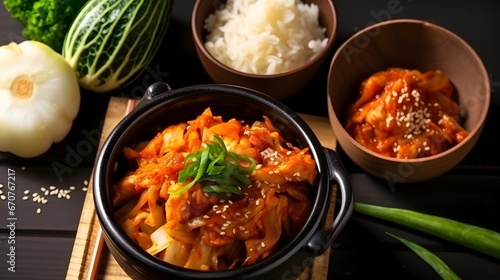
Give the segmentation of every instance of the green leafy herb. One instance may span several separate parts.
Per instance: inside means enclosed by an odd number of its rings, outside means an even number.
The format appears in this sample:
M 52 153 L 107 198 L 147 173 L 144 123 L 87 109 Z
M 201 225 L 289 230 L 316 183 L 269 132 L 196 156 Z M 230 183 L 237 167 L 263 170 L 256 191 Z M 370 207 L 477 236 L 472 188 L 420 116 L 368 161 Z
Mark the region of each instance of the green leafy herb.
M 178 189 L 170 192 L 173 195 L 180 195 L 192 187 L 198 182 L 202 184 L 203 191 L 217 196 L 234 199 L 241 197 L 243 188 L 251 184 L 249 177 L 257 165 L 254 160 L 247 156 L 228 151 L 222 139 L 215 135 L 212 143 L 208 144 L 205 148 L 186 156 L 184 160 L 185 168 L 179 172 L 178 178 L 178 182 L 185 183 L 191 179 L 191 181 Z
M 23 26 L 22 34 L 28 39 L 41 42 L 49 46 L 56 52 L 61 53 L 63 43 L 65 36 L 79 11 L 88 0 L 4 0 L 3 3 L 6 9 L 14 19 L 18 20 Z
M 448 280 L 458 280 L 462 278 L 455 274 L 453 270 L 449 269 L 451 268 L 437 256 L 425 248 L 417 244 L 403 238 L 387 232 L 385 233 L 389 235 L 405 245 L 421 258 L 435 270 L 443 279 Z

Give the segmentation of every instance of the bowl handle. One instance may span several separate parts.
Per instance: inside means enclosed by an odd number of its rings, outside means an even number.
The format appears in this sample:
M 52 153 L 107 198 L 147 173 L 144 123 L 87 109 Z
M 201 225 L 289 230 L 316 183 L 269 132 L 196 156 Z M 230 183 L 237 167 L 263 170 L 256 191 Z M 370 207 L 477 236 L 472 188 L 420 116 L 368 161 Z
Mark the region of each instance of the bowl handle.
M 147 104 L 157 96 L 164 93 L 169 92 L 172 90 L 170 86 L 167 83 L 163 82 L 156 82 L 148 86 L 142 97 L 137 104 L 135 108 L 145 105 L 143 104 Z
M 353 212 L 354 200 L 350 179 L 336 152 L 328 148 L 324 148 L 330 168 L 329 170 L 330 174 L 329 178 L 332 178 L 331 185 L 337 184 L 340 191 L 340 199 L 336 199 L 339 204 L 340 202 L 340 208 L 334 219 L 333 223 L 329 227 L 315 233 L 311 238 L 306 245 L 306 249 L 315 256 L 321 255 L 330 247 L 332 243 L 337 237 L 344 227 L 350 218 Z
M 171 90 L 171 88 L 167 83 L 161 82 L 156 82 L 152 84 L 147 88 L 141 101 L 151 100 L 152 99 L 156 96 L 160 94 L 164 93 Z

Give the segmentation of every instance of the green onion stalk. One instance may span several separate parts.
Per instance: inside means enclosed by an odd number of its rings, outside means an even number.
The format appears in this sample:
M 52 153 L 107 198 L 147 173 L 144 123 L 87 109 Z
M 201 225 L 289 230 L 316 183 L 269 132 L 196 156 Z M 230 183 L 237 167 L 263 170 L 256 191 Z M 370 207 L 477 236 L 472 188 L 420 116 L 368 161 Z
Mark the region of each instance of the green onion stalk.
M 500 233 L 488 229 L 446 218 L 427 214 L 405 209 L 380 206 L 356 202 L 354 206 L 354 211 L 360 213 L 392 222 L 414 229 L 469 248 L 493 257 L 500 260 Z

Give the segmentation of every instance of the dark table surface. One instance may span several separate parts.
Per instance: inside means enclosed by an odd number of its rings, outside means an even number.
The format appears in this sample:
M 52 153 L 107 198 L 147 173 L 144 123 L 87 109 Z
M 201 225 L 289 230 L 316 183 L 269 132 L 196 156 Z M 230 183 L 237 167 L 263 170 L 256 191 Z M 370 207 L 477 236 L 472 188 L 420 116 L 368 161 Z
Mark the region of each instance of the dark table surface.
M 0 183 L 7 187 L 8 173 L 15 173 L 15 214 L 10 216 L 6 200 L 0 200 L 0 279 L 65 279 L 68 265 L 88 183 L 97 151 L 97 144 L 110 96 L 140 97 L 149 83 L 156 81 L 165 81 L 173 88 L 212 82 L 203 69 L 195 53 L 190 32 L 190 16 L 194 0 L 177 0 L 174 5 L 173 18 L 164 45 L 144 76 L 131 86 L 111 94 L 101 95 L 83 91 L 81 109 L 69 135 L 60 143 L 56 144 L 44 155 L 31 159 L 22 159 L 6 153 L 0 153 Z M 362 0 L 337 0 L 338 27 L 337 46 L 358 30 L 379 21 L 400 18 L 411 18 L 427 20 L 440 25 L 459 35 L 469 43 L 483 60 L 491 80 L 492 103 L 483 133 L 470 155 L 458 166 L 443 176 L 424 183 L 396 185 L 393 189 L 385 183 L 366 174 L 356 166 L 338 149 L 351 176 L 356 201 L 401 207 L 443 216 L 495 230 L 500 232 L 500 147 L 494 139 L 500 117 L 500 17 L 500 1 Z M 383 279 L 439 279 L 436 273 L 417 256 L 384 233 L 389 231 L 416 242 L 437 254 L 463 279 L 500 279 L 500 261 L 426 235 L 387 223 L 354 214 L 343 232 L 335 242 L 328 273 L 330 279 L 364 279 L 376 277 Z M 298 112 L 327 116 L 326 95 L 326 79 L 329 64 L 325 64 L 324 69 L 309 89 L 282 102 Z M 12 20 L 2 4 L 0 10 L 0 45 L 23 41 L 20 23 Z M 42 193 L 51 187 L 62 190 L 72 190 L 70 200 L 47 195 L 48 204 L 35 203 L 31 198 L 23 200 L 26 191 Z M 15 264 L 15 273 L 7 270 Z M 396 10 L 389 7 L 399 6 Z

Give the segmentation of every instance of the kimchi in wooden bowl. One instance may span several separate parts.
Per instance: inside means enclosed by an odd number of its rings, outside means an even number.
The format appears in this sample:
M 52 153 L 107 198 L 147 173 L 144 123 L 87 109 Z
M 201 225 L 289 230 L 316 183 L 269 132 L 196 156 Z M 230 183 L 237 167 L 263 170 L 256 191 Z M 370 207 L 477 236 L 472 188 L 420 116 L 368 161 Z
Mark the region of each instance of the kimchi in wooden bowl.
M 336 52 L 331 63 L 327 82 L 329 119 L 340 146 L 352 161 L 368 173 L 385 180 L 390 184 L 417 182 L 428 180 L 444 174 L 462 161 L 472 149 L 479 137 L 488 112 L 490 100 L 490 85 L 488 75 L 480 58 L 471 46 L 454 33 L 433 23 L 410 19 L 398 19 L 378 23 L 359 31 L 342 44 Z
M 225 85 L 202 85 L 172 90 L 165 84 L 158 83 L 151 86 L 137 107 L 118 124 L 104 143 L 96 164 L 93 185 L 95 206 L 107 246 L 121 267 L 134 279 L 294 279 L 311 264 L 312 260 L 326 251 L 352 214 L 353 198 L 348 176 L 335 152 L 321 146 L 314 133 L 298 115 L 276 100 L 262 93 L 240 87 Z M 334 222 L 325 223 L 325 219 L 333 193 L 337 196 Z

